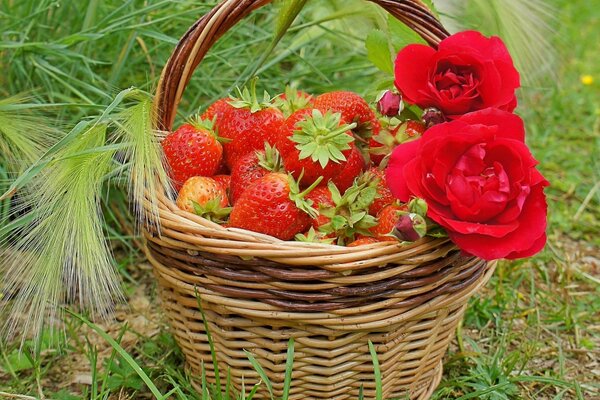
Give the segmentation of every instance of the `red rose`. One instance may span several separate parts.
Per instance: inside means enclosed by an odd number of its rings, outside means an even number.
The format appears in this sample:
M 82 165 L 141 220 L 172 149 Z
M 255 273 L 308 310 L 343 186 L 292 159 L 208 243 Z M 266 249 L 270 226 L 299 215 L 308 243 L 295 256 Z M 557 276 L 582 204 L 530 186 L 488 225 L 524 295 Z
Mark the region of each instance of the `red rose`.
M 439 108 L 449 119 L 454 119 L 466 113 L 490 107 L 511 111 L 517 106 L 515 91 L 520 85 L 519 73 L 515 68 L 509 52 L 500 38 L 494 36 L 487 38 L 475 31 L 465 31 L 453 35 L 440 42 L 437 50 L 425 45 L 414 44 L 405 47 L 398 53 L 395 63 L 395 84 L 407 102 L 415 104 L 422 108 L 431 107 Z
M 408 201 L 411 196 L 422 198 L 428 203 L 428 217 L 446 229 L 450 238 L 463 250 L 486 260 L 504 258 L 513 259 L 531 256 L 542 249 L 546 240 L 546 222 L 547 206 L 543 190 L 548 183 L 535 167 L 537 163 L 524 142 L 524 128 L 522 120 L 516 115 L 496 109 L 486 109 L 465 115 L 451 122 L 439 124 L 427 130 L 420 139 L 397 146 L 392 155 L 386 173 L 386 179 L 393 194 L 402 201 Z

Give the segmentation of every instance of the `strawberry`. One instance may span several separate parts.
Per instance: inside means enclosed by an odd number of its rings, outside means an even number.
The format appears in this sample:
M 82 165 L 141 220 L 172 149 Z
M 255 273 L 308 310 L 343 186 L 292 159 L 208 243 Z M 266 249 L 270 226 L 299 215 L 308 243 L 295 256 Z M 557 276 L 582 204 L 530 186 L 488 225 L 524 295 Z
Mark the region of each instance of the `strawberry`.
M 286 118 L 287 118 L 295 112 L 299 110 L 307 108 L 311 106 L 313 101 L 313 97 L 307 93 L 296 89 L 289 86 L 286 86 L 285 92 L 276 97 L 274 102 L 275 106 L 281 110 Z
M 337 245 L 344 245 L 345 243 L 354 241 L 357 235 L 367 236 L 371 236 L 369 229 L 375 225 L 376 221 L 374 217 L 368 214 L 368 209 L 375 197 L 376 193 L 374 187 L 367 182 L 362 183 L 356 182 L 342 196 L 336 186 L 330 181 L 328 186 L 334 206 L 328 207 L 319 206 L 319 212 L 323 219 L 326 223 L 319 226 L 319 231 L 330 237 L 337 237 Z
M 201 116 L 201 119 L 206 120 L 214 121 L 220 118 L 225 111 L 230 108 L 229 101 L 231 100 L 228 98 L 222 98 L 211 104 Z
M 361 179 L 363 179 L 372 182 L 376 182 L 376 190 L 377 194 L 375 199 L 369 208 L 369 214 L 375 216 L 379 213 L 382 208 L 394 202 L 395 198 L 388 187 L 384 171 L 383 171 L 376 167 L 372 167 L 367 172 Z
M 253 182 L 271 172 L 279 172 L 281 169 L 281 161 L 278 151 L 266 142 L 264 150 L 251 152 L 240 158 L 232 169 L 231 178 L 231 196 L 232 204 L 235 204 L 237 200 L 248 187 Z
M 223 149 L 218 137 L 212 129 L 212 124 L 208 121 L 197 120 L 193 122 L 182 125 L 174 132 L 166 136 L 162 143 L 163 150 L 170 168 L 170 175 L 176 187 L 178 187 L 191 177 L 196 176 L 211 176 L 215 174 L 219 167 L 222 159 Z
M 242 91 L 238 90 L 238 98 L 232 98 L 221 114 L 217 114 L 215 125 L 220 136 L 229 139 L 229 143 L 224 144 L 224 155 L 227 166 L 232 169 L 238 159 L 250 152 L 263 149 L 265 142 L 273 145 L 281 126 L 285 120 L 282 112 L 274 107 L 267 93 L 260 103 L 255 94 L 256 79 L 251 84 L 251 91 L 246 88 Z
M 234 206 L 230 217 L 229 226 L 245 229 L 273 236 L 283 240 L 290 240 L 297 234 L 306 230 L 311 225 L 311 218 L 317 215 L 316 211 L 311 205 L 310 201 L 305 200 L 305 196 L 319 184 L 320 180 L 314 182 L 312 186 L 301 192 L 297 183 L 292 176 L 281 173 L 269 173 L 251 184 L 239 198 Z
M 314 207 L 318 210 L 329 208 L 335 206 L 330 189 L 326 186 L 319 186 L 306 196 L 307 200 L 311 200 Z M 315 230 L 331 221 L 330 219 L 323 214 L 319 213 L 316 217 L 312 219 L 312 226 Z
M 186 211 L 191 212 L 208 219 L 215 221 L 221 221 L 228 215 L 231 210 L 228 206 L 227 194 L 225 188 L 213 178 L 207 177 L 197 176 L 191 178 L 186 181 L 179 192 L 176 203 L 179 208 Z
M 426 129 L 424 124 L 420 122 L 412 120 L 407 120 L 395 126 L 388 126 L 380 131 L 380 133 L 371 137 L 369 143 L 371 159 L 376 165 L 380 165 L 385 157 L 390 154 L 396 146 L 400 144 L 421 136 Z
M 356 123 L 357 127 L 353 132 L 358 135 L 358 139 L 365 142 L 373 135 L 373 130 L 378 123 L 376 115 L 365 100 L 356 93 L 345 91 L 337 91 L 320 95 L 314 101 L 313 106 L 324 113 L 328 111 L 337 112 L 341 113 L 344 120 L 350 123 Z
M 363 172 L 366 167 L 366 164 L 363 156 L 360 150 L 352 143 L 352 148 L 346 164 L 340 173 L 331 180 L 342 193 L 346 191 L 353 184 L 355 179 Z
M 406 206 L 401 206 L 397 204 L 391 204 L 384 207 L 377 215 L 377 224 L 369 229 L 371 234 L 380 241 L 396 241 L 398 240 L 392 233 L 399 218 L 402 212 L 407 210 Z
M 216 182 L 218 182 L 229 194 L 231 182 L 231 176 L 229 175 L 216 175 L 212 177 Z
M 356 247 L 358 246 L 371 244 L 379 242 L 380 241 L 373 237 L 361 237 L 357 239 L 348 244 L 347 247 Z
M 277 144 L 278 149 L 282 157 L 285 169 L 291 173 L 304 186 L 308 186 L 321 176 L 325 183 L 341 172 L 344 167 L 352 149 L 351 145 L 354 140 L 350 131 L 356 124 L 347 125 L 343 123 L 339 113 L 334 114 L 330 112 L 323 114 L 317 109 L 304 109 L 296 112 L 290 116 L 282 126 Z

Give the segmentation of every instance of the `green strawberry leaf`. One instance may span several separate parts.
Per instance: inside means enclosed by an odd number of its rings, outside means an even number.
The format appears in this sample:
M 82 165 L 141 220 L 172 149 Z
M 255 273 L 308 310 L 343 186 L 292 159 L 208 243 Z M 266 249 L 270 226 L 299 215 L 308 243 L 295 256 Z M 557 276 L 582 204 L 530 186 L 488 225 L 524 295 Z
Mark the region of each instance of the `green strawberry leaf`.
M 300 193 L 299 183 L 297 183 L 301 181 L 304 174 L 304 169 L 300 175 L 298 180 L 296 181 L 291 174 L 288 174 L 288 183 L 290 190 L 289 196 L 290 200 L 294 202 L 297 208 L 303 211 L 309 215 L 313 219 L 318 217 L 319 213 L 313 206 L 313 201 L 305 198 L 311 191 L 319 185 L 323 178 L 322 176 L 320 177 L 314 182 L 308 188 L 301 192 Z
M 276 148 L 271 146 L 268 142 L 265 142 L 264 152 L 260 151 L 256 151 L 256 153 L 260 166 L 265 169 L 272 172 L 278 172 L 283 170 L 282 160 L 279 152 Z
M 306 234 L 299 233 L 295 235 L 295 240 L 303 242 L 324 243 L 331 244 L 336 240 L 333 238 L 329 238 L 325 236 L 322 232 L 317 232 L 312 226 Z
M 248 108 L 252 114 L 264 109 L 275 107 L 269 94 L 265 91 L 263 96 L 263 100 L 259 101 L 256 94 L 256 85 L 259 78 L 255 77 L 250 80 L 250 90 L 248 87 L 244 87 L 241 91 L 239 87 L 236 88 L 238 97 L 230 96 L 229 104 L 236 108 Z
M 311 115 L 296 124 L 297 129 L 290 139 L 297 144 L 296 147 L 299 151 L 299 159 L 303 159 L 310 158 L 313 162 L 318 162 L 323 169 L 331 161 L 338 163 L 347 160 L 342 152 L 351 148 L 350 143 L 354 142 L 354 137 L 346 133 L 357 126 L 355 123 L 351 124 L 344 124 L 340 125 L 341 114 L 328 112 L 324 115 L 318 110 L 314 109 Z
M 200 204 L 192 200 L 192 204 L 194 209 L 194 213 L 202 217 L 214 222 L 221 223 L 226 221 L 228 217 L 232 210 L 232 207 L 224 207 L 220 206 L 221 200 L 220 196 L 216 198 L 211 200 L 204 205 L 200 205 Z
M 295 112 L 305 108 L 309 105 L 311 101 L 311 96 L 307 97 L 301 94 L 297 89 L 290 86 L 286 86 L 285 93 L 285 100 L 280 96 L 276 97 L 273 104 L 283 112 L 285 118 L 287 118 Z

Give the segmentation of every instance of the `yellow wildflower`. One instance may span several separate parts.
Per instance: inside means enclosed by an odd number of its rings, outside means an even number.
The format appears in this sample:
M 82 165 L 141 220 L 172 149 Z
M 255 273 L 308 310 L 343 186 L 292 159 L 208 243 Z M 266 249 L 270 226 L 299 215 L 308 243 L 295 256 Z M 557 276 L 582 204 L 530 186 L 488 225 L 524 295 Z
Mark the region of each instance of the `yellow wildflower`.
M 594 79 L 592 75 L 582 75 L 581 78 L 581 83 L 584 85 L 592 85 L 594 81 Z

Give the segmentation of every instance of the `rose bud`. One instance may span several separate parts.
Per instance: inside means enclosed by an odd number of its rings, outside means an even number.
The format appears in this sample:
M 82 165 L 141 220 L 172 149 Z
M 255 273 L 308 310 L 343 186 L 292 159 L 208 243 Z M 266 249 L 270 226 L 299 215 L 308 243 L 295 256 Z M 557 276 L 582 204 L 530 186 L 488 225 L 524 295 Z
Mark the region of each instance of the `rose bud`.
M 422 119 L 428 129 L 434 125 L 442 123 L 446 121 L 446 120 L 443 114 L 440 110 L 430 107 L 432 108 L 426 108 L 423 112 Z
M 385 116 L 392 117 L 397 116 L 401 112 L 402 108 L 402 97 L 400 94 L 392 92 L 391 90 L 386 90 L 380 97 L 377 104 L 377 108 L 380 113 Z
M 413 213 L 406 213 L 401 215 L 395 225 L 393 232 L 392 232 L 399 240 L 413 242 L 425 236 L 427 232 L 427 225 L 425 219 L 420 215 Z

